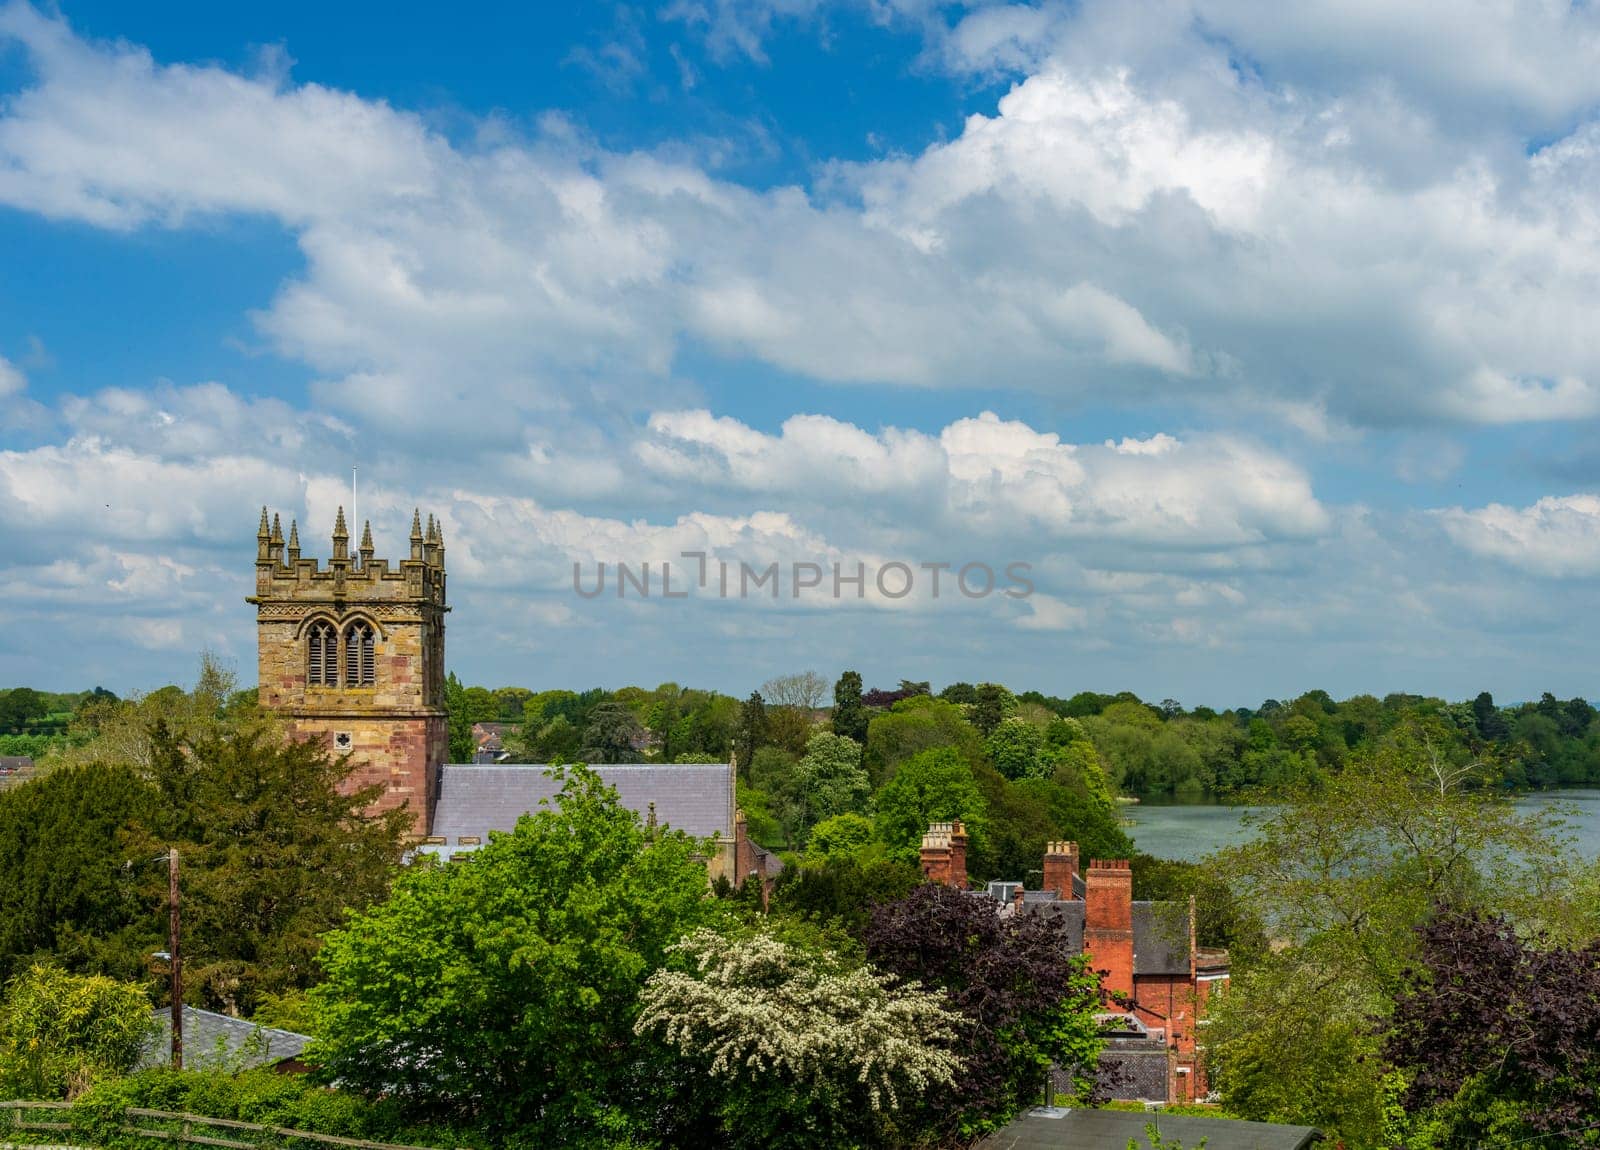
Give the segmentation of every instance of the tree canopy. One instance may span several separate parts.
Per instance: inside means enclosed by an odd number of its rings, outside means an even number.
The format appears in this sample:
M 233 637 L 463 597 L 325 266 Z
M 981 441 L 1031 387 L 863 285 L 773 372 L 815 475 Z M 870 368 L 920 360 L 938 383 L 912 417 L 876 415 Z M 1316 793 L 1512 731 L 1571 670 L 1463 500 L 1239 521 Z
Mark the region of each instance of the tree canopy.
M 675 831 L 647 839 L 636 814 L 618 804 L 615 792 L 585 768 L 565 770 L 555 808 L 522 817 L 514 829 L 452 865 L 415 865 L 401 876 L 390 896 L 328 935 L 321 958 L 328 980 L 311 992 L 319 1021 L 318 1055 L 325 1077 L 374 1095 L 388 1095 L 424 1116 L 470 1118 L 498 1130 L 525 1130 L 531 1138 L 561 1140 L 575 1129 L 588 1129 L 623 1097 L 641 988 L 677 939 L 707 913 L 705 869 L 695 856 L 700 845 Z
M 1087 1099 L 1094 1094 L 1097 1060 L 1103 1045 L 1098 1033 L 1099 981 L 1081 953 L 1072 953 L 1057 923 L 1043 915 L 999 916 L 992 901 L 972 898 L 942 885 L 926 884 L 874 909 L 864 936 L 867 957 L 880 968 L 925 987 L 943 990 L 967 1022 L 962 1048 L 965 1070 L 954 1088 L 922 1103 L 932 1124 L 948 1141 L 961 1142 L 1000 1127 L 1037 1101 L 1051 1066 L 1058 1066 L 1076 1086 L 1061 1092 Z
M 153 1029 L 150 1003 L 141 986 L 100 976 L 77 976 L 55 968 L 34 965 L 8 982 L 0 999 L 0 1094 L 7 1098 L 49 1099 L 75 1096 L 100 1081 L 131 1071 Z
M 1408 974 L 1384 1041 L 1384 1054 L 1408 1075 L 1403 1101 L 1408 1111 L 1429 1118 L 1439 1140 L 1461 1145 L 1548 1141 L 1565 1145 L 1600 1144 L 1594 1121 L 1600 1110 L 1600 938 L 1575 947 L 1553 945 L 1545 938 L 1524 936 L 1505 916 L 1440 908 L 1439 915 L 1419 929 L 1420 961 Z
M 261 996 L 306 988 L 319 977 L 314 961 L 322 933 L 341 922 L 346 910 L 382 897 L 402 853 L 406 824 L 404 813 L 368 814 L 375 789 L 343 791 L 352 766 L 314 744 L 283 741 L 281 728 L 249 706 L 229 707 L 230 694 L 204 675 L 194 692 L 169 691 L 160 702 L 118 703 L 103 724 L 103 741 L 93 739 L 36 781 L 0 792 L 0 972 L 14 974 L 35 957 L 53 959 L 73 971 L 128 979 L 149 976 L 148 955 L 166 939 L 167 875 L 151 861 L 176 846 L 183 861 L 188 998 L 194 1005 L 249 1014 Z M 153 712 L 148 728 L 135 721 Z
M 853 740 L 859 744 L 866 743 L 869 716 L 862 700 L 863 683 L 859 673 L 850 669 L 842 673 L 834 688 L 834 703 L 831 716 L 833 733 Z
M 1512 916 L 1523 930 L 1546 930 L 1562 938 L 1593 938 L 1596 928 L 1591 875 L 1565 850 L 1551 812 L 1521 814 L 1502 793 L 1472 788 L 1472 774 L 1438 755 L 1423 731 L 1402 729 L 1322 783 L 1290 791 L 1260 820 L 1255 840 L 1221 853 L 1215 863 L 1230 879 L 1236 898 L 1273 931 L 1273 949 L 1243 956 L 1228 994 L 1213 1008 L 1207 1042 L 1213 1077 L 1234 1112 L 1249 1118 L 1313 1123 L 1357 1146 L 1385 1145 L 1394 1137 L 1394 1099 L 1405 1078 L 1384 1055 L 1384 1038 L 1403 996 L 1416 993 L 1416 972 L 1426 960 L 1427 927 L 1439 906 Z
M 716 1082 L 720 1141 L 735 1147 L 768 1148 L 911 1144 L 919 1140 L 895 1129 L 907 1123 L 903 1112 L 953 1089 L 966 1068 L 957 1051 L 966 1035 L 965 1018 L 951 1010 L 944 994 L 900 981 L 829 951 L 792 946 L 764 931 L 731 938 L 701 929 L 672 948 L 685 962 L 654 973 L 644 988 L 636 1032 L 657 1036 Z
M 932 821 L 961 820 L 966 826 L 971 851 L 982 851 L 988 829 L 987 804 L 970 767 L 954 749 L 942 748 L 921 753 L 901 764 L 891 779 L 877 792 L 875 822 L 878 836 L 888 847 L 892 857 L 915 861 L 923 835 Z

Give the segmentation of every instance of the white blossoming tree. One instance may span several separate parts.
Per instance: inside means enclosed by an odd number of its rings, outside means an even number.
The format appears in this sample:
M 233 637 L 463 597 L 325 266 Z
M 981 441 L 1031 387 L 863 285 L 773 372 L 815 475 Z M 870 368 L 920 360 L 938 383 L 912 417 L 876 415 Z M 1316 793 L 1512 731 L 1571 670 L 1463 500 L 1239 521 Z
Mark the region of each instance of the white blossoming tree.
M 914 983 L 900 985 L 871 967 L 850 964 L 831 951 L 802 949 L 765 933 L 733 938 L 702 928 L 675 945 L 682 969 L 659 969 L 646 983 L 636 1033 L 656 1035 L 678 1054 L 697 1063 L 716 1084 L 720 1122 L 732 1146 L 789 1147 L 884 1145 L 913 1140 L 914 1103 L 928 1092 L 950 1088 L 963 1068 L 956 1049 L 965 1020 L 947 1006 L 943 993 L 927 992 Z

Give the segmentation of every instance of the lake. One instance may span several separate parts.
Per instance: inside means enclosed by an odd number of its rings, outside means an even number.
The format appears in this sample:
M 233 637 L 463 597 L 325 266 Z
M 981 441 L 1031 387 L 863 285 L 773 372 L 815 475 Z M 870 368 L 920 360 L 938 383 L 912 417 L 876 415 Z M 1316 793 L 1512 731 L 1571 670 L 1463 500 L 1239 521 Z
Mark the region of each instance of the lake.
M 1141 851 L 1160 857 L 1194 862 L 1219 847 L 1246 842 L 1251 832 L 1240 822 L 1246 813 L 1264 808 L 1213 804 L 1162 804 L 1146 802 L 1121 807 L 1122 816 L 1133 820 L 1133 825 L 1124 828 L 1133 838 Z M 1568 827 L 1576 846 L 1586 858 L 1600 857 L 1600 789 L 1549 790 L 1519 797 L 1515 803 L 1520 809 L 1532 811 L 1560 803 L 1572 808 Z

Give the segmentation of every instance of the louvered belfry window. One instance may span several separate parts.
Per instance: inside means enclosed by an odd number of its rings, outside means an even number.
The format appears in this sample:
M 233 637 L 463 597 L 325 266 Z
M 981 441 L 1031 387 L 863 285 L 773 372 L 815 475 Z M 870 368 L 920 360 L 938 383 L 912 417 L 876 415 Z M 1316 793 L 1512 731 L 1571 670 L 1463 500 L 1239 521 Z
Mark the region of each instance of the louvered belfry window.
M 354 687 L 375 685 L 375 635 L 371 625 L 361 622 L 351 623 L 345 632 L 345 685 Z
M 308 634 L 308 684 L 314 686 L 336 686 L 338 682 L 338 646 L 336 633 L 332 626 L 318 622 L 312 626 Z

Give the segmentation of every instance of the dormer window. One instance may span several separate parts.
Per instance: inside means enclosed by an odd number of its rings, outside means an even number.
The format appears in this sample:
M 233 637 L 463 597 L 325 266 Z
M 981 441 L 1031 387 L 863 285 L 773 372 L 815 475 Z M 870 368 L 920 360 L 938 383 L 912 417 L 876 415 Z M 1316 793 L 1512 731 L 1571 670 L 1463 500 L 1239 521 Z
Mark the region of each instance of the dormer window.
M 367 687 L 375 685 L 375 634 L 371 625 L 360 621 L 350 624 L 345 633 L 345 686 L 350 687 Z
M 338 646 L 337 635 L 333 627 L 324 623 L 314 623 L 308 633 L 307 664 L 308 674 L 307 683 L 312 686 L 336 686 L 338 682 Z

